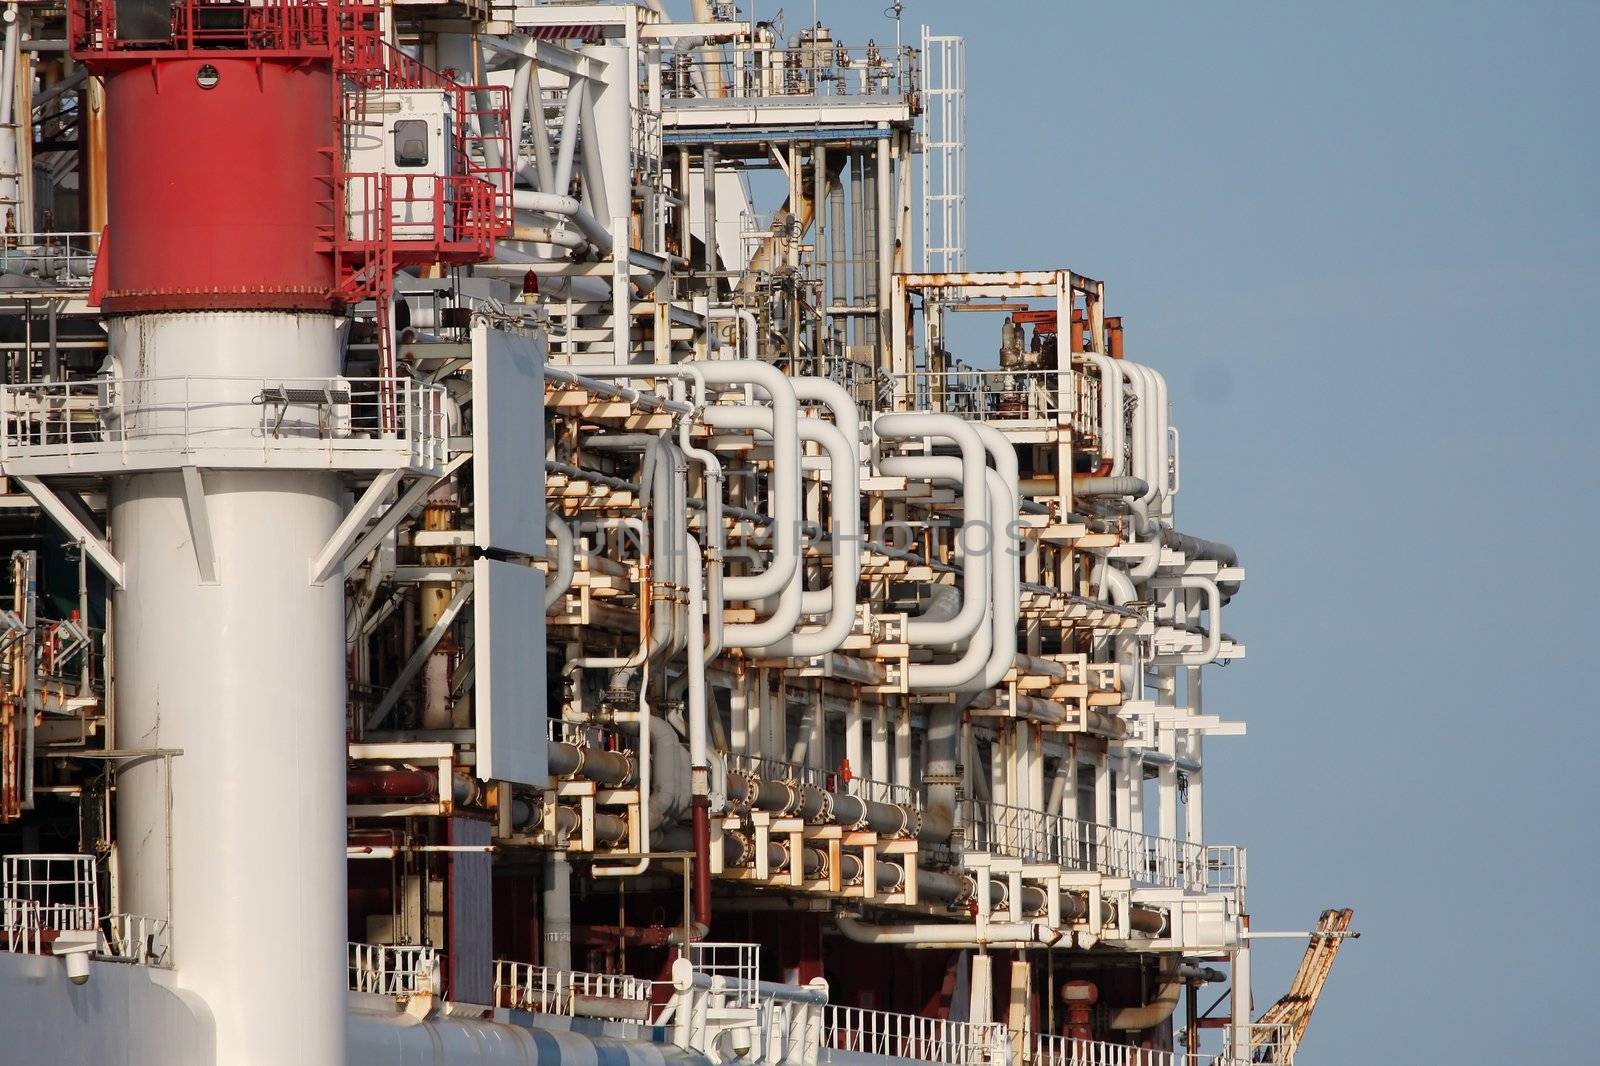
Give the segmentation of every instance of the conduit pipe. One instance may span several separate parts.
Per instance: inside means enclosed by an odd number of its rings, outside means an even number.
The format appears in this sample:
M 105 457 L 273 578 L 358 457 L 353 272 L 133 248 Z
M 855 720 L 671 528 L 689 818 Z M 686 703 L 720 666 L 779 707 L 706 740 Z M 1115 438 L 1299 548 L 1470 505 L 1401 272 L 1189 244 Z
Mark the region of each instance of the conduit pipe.
M 520 210 L 537 212 L 571 219 L 590 243 L 594 245 L 602 256 L 611 254 L 614 246 L 613 237 L 604 225 L 576 198 L 559 193 L 517 189 L 512 194 L 513 207 Z M 567 148 L 564 140 L 563 151 Z
M 1153 1000 L 1142 1006 L 1121 1008 L 1112 1015 L 1109 1024 L 1111 1028 L 1123 1031 L 1135 1031 L 1148 1029 L 1166 1022 L 1173 1014 L 1187 982 L 1181 978 L 1164 982 Z
M 821 443 L 826 453 L 830 476 L 832 527 L 830 587 L 815 594 L 801 590 L 800 611 L 807 611 L 807 600 L 811 600 L 810 613 L 826 613 L 828 621 L 818 628 L 785 635 L 769 645 L 755 649 L 755 653 L 764 657 L 809 658 L 834 652 L 848 636 L 855 621 L 856 593 L 861 574 L 859 454 L 840 429 L 822 419 L 800 418 L 797 424 L 800 439 Z M 771 429 L 771 412 L 745 408 L 709 408 L 704 412 L 708 424 L 723 428 Z M 820 597 L 824 602 L 817 606 L 814 597 Z
M 1061 939 L 1062 933 L 1041 922 L 990 923 L 982 928 L 982 936 L 974 925 L 922 923 L 892 926 L 874 926 L 847 915 L 837 915 L 835 920 L 840 931 L 849 939 L 858 943 L 878 945 L 901 945 L 935 947 L 975 944 L 986 945 L 1005 943 L 1052 945 Z
M 709 728 L 704 611 L 704 563 L 698 539 L 685 533 L 687 551 L 688 613 L 687 652 L 689 739 L 692 832 L 694 859 L 693 907 L 695 924 L 705 926 L 710 924 L 711 901 L 709 811 Z
M 1072 481 L 1072 492 L 1074 496 L 1127 496 L 1141 499 L 1149 494 L 1149 484 L 1143 478 L 1126 475 L 1121 476 L 1089 477 L 1074 477 Z
M 1115 476 L 1123 473 L 1125 468 L 1125 446 L 1124 430 L 1125 416 L 1122 390 L 1123 376 L 1117 361 L 1108 356 L 1097 354 L 1085 354 L 1085 360 L 1100 370 L 1100 394 L 1101 458 L 1103 463 L 1109 461 L 1108 475 Z
M 575 566 L 575 544 L 571 527 L 559 516 L 552 514 L 547 516 L 546 529 L 552 539 L 556 542 L 553 578 L 546 584 L 544 594 L 544 609 L 547 614 L 565 595 L 573 581 Z
M 655 378 L 682 378 L 694 382 L 698 405 L 710 403 L 707 385 L 753 385 L 768 395 L 773 411 L 773 472 L 774 492 L 772 554 L 768 568 L 756 574 L 724 577 L 723 592 L 728 599 L 757 600 L 780 594 L 787 587 L 798 570 L 800 525 L 800 470 L 797 423 L 798 405 L 792 381 L 774 366 L 757 361 L 741 360 L 733 361 L 699 361 L 669 366 L 620 366 L 585 368 L 585 373 L 592 377 Z M 726 627 L 723 638 L 731 644 L 733 627 Z
M 1206 597 L 1207 626 L 1205 643 L 1200 651 L 1154 655 L 1151 660 L 1152 665 L 1194 667 L 1207 665 L 1215 661 L 1223 638 L 1221 618 L 1221 594 L 1215 582 L 1200 576 L 1183 576 L 1170 579 L 1157 579 L 1151 582 L 1152 589 L 1165 589 L 1196 590 Z
M 988 543 L 978 547 L 968 543 L 970 530 L 982 528 L 986 519 L 985 450 L 983 441 L 972 425 L 951 414 L 893 413 L 881 415 L 873 422 L 873 434 L 881 441 L 896 441 L 919 438 L 940 437 L 955 443 L 960 450 L 960 481 L 962 490 L 963 524 L 958 540 L 962 551 L 962 605 L 954 618 L 936 620 L 914 617 L 906 621 L 906 640 L 912 644 L 945 645 L 968 639 L 980 629 L 989 601 L 984 591 L 988 586 L 993 539 L 991 527 Z M 892 455 L 880 458 L 880 469 L 887 473 L 902 473 L 908 468 L 894 465 Z

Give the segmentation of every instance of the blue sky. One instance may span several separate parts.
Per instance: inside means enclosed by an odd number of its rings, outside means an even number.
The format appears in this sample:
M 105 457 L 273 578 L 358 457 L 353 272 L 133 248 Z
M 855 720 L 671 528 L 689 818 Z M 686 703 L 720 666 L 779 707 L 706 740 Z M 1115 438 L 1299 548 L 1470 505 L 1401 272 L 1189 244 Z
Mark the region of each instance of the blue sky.
M 1226 622 L 1250 657 L 1209 677 L 1209 708 L 1249 721 L 1250 736 L 1211 743 L 1207 827 L 1212 840 L 1250 845 L 1251 909 L 1257 929 L 1305 929 L 1323 906 L 1354 905 L 1363 935 L 1342 958 L 1302 1053 L 1307 1065 L 1380 1061 L 1562 1063 L 1591 1060 L 1600 1041 L 1588 939 L 1599 882 L 1596 765 L 1600 704 L 1588 675 L 1596 636 L 1597 410 L 1595 288 L 1600 279 L 1599 5 L 1592 3 L 1107 3 L 907 0 L 907 40 L 919 22 L 968 37 L 969 268 L 1068 266 L 1107 281 L 1109 310 L 1126 316 L 1128 355 L 1168 374 L 1184 445 L 1180 527 L 1237 545 L 1250 575 Z M 893 38 L 878 1 L 821 0 L 822 19 L 853 38 Z M 1257 951 L 1257 1008 L 1283 992 L 1300 947 L 1280 941 Z M 810 19 L 810 3 L 786 3 L 791 30 Z

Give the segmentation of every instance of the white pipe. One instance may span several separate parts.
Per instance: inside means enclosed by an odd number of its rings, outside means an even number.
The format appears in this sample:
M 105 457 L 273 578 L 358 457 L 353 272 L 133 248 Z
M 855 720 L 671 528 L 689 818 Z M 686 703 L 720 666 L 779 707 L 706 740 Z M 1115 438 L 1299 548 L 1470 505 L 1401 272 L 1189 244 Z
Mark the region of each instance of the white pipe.
M 583 95 L 587 90 L 586 81 L 580 77 L 572 76 L 564 103 L 560 142 L 557 151 L 553 187 L 545 190 L 553 194 L 564 195 L 570 187 L 578 135 L 579 117 Z
M 981 626 L 959 658 L 949 663 L 909 663 L 907 685 L 912 690 L 980 691 L 999 684 L 1012 667 L 1016 654 L 1015 625 L 1020 591 L 1014 571 L 1004 558 L 993 558 L 988 584 L 974 593 L 986 609 Z M 985 468 L 986 523 L 989 530 L 1008 530 L 1008 543 L 1015 543 L 1016 498 L 1001 473 Z M 903 457 L 885 456 L 879 462 L 883 473 L 954 481 L 960 472 L 956 458 L 944 456 Z M 999 537 L 993 537 L 987 551 L 998 556 Z M 1012 546 L 1009 554 L 1019 554 Z
M 519 144 L 523 119 L 527 120 L 531 130 L 533 145 L 533 159 L 530 165 L 523 160 L 518 160 L 517 173 L 533 181 L 539 190 L 547 192 L 561 192 L 553 186 L 555 170 L 550 152 L 538 67 L 534 59 L 530 57 L 517 65 L 512 88 L 512 102 L 516 110 L 511 130 L 514 145 Z
M 1207 665 L 1215 661 L 1222 642 L 1221 607 L 1221 594 L 1215 582 L 1208 578 L 1197 576 L 1185 576 L 1171 579 L 1158 579 L 1151 582 L 1152 589 L 1189 589 L 1201 591 L 1207 599 L 1207 634 L 1205 643 L 1200 651 L 1152 656 L 1151 664 L 1159 666 L 1176 666 L 1195 667 Z
M 739 341 L 742 358 L 753 360 L 757 358 L 758 322 L 753 312 L 745 308 L 714 307 L 709 310 L 708 317 L 714 320 L 720 318 L 731 318 L 742 324 Z M 795 378 L 797 390 L 801 381 L 822 380 Z
M 593 108 L 594 87 L 586 85 L 585 90 L 579 96 L 579 112 L 583 141 L 582 163 L 583 181 L 583 191 L 589 207 L 596 217 L 607 218 L 612 215 L 605 179 L 604 161 L 600 133 Z M 628 158 L 624 155 L 612 161 L 614 165 L 625 166 Z
M 906 637 L 909 642 L 928 645 L 950 644 L 969 638 L 979 628 L 987 609 L 987 598 L 983 593 L 989 583 L 989 568 L 994 539 L 993 529 L 979 551 L 969 548 L 970 530 L 982 530 L 987 517 L 985 507 L 986 496 L 984 442 L 972 425 L 954 415 L 915 413 L 893 413 L 879 416 L 873 424 L 873 432 L 880 440 L 899 440 L 924 437 L 941 437 L 956 443 L 960 450 L 963 520 L 958 542 L 962 550 L 962 603 L 959 611 L 950 619 L 909 618 L 906 624 Z
M 819 628 L 790 635 L 761 650 L 757 654 L 806 658 L 829 653 L 838 649 L 851 632 L 856 613 L 856 594 L 861 572 L 860 498 L 858 452 L 838 428 L 819 419 L 803 418 L 798 421 L 802 438 L 820 441 L 827 453 L 831 469 L 832 550 L 829 588 L 821 594 L 829 598 L 827 622 Z
M 980 928 L 974 924 L 919 923 L 887 927 L 872 925 L 848 915 L 841 914 L 834 917 L 839 929 L 849 939 L 858 943 L 882 945 L 943 945 L 1021 943 L 1054 944 L 1063 935 L 1044 922 L 990 923 Z
M 20 17 L 15 3 L 6 3 L 2 14 L 6 24 L 3 51 L 0 55 L 0 228 L 3 228 L 3 211 L 14 211 L 13 220 L 17 232 L 30 232 L 33 228 L 31 219 L 21 218 L 19 167 L 20 153 L 17 141 L 21 126 L 13 121 L 15 110 L 16 69 L 19 57 L 20 39 Z
M 695 384 L 698 405 L 708 403 L 707 385 L 752 385 L 766 393 L 772 405 L 773 433 L 774 532 L 769 566 L 758 574 L 724 577 L 723 592 L 728 599 L 757 600 L 777 595 L 798 584 L 791 581 L 799 569 L 800 495 L 800 461 L 798 435 L 798 403 L 792 380 L 772 365 L 756 361 L 739 360 L 733 361 L 701 361 L 665 366 L 611 366 L 582 368 L 586 376 L 597 378 L 686 378 Z M 784 634 L 775 632 L 757 643 L 766 644 Z M 731 643 L 730 627 L 724 628 L 724 639 Z
M 1002 554 L 993 563 L 995 633 L 990 659 L 984 674 L 984 687 L 998 685 L 1010 670 L 1016 657 L 1016 628 L 1020 607 L 1020 593 L 1022 548 L 1018 521 L 1020 513 L 1020 476 L 1014 445 L 1000 431 L 985 423 L 975 423 L 974 428 L 984 443 L 994 464 L 998 482 L 990 478 L 990 494 L 1003 494 L 1003 498 L 990 501 L 996 515 L 1004 514 L 1003 522 L 995 523 L 991 549 Z
M 1111 477 L 1121 475 L 1125 470 L 1122 374 L 1115 360 L 1108 356 L 1096 354 L 1086 354 L 1085 360 L 1100 369 L 1100 432 L 1102 460 L 1110 459 L 1112 465 L 1108 473 Z
M 688 601 L 688 686 L 689 754 L 692 772 L 697 772 L 708 767 L 709 736 L 706 672 L 704 593 L 704 562 L 699 542 L 694 536 L 686 534 Z
M 526 190 L 515 190 L 512 197 L 514 209 L 540 212 L 571 218 L 586 238 L 604 254 L 610 254 L 614 244 L 614 236 L 575 198 L 561 194 Z
M 546 527 L 548 533 L 556 542 L 555 568 L 553 574 L 554 580 L 546 583 L 544 595 L 544 608 L 547 613 L 565 594 L 570 587 L 573 579 L 575 566 L 573 533 L 569 525 L 560 517 L 552 514 L 547 516 Z
M 724 594 L 723 589 L 725 532 L 723 524 L 723 495 L 724 476 L 721 463 L 715 453 L 692 444 L 688 419 L 678 419 L 679 446 L 684 455 L 700 463 L 704 469 L 703 473 L 706 532 L 709 539 L 707 557 L 711 563 L 708 583 L 710 620 L 705 632 L 704 657 L 707 661 L 717 658 L 724 645 Z M 681 379 L 674 382 L 674 398 L 682 400 L 683 384 Z

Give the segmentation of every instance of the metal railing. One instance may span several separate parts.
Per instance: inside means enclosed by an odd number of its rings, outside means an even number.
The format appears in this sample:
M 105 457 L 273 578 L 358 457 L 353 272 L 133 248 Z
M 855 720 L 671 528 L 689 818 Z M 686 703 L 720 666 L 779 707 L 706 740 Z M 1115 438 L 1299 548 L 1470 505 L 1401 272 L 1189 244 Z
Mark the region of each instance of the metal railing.
M 396 997 L 437 994 L 439 990 L 439 967 L 436 949 L 428 945 L 384 945 L 349 942 L 349 987 L 351 991 Z
M 1178 888 L 1201 894 L 1211 887 L 1211 873 L 1205 844 L 1138 833 L 1124 828 L 1071 819 L 1034 810 L 971 800 L 965 802 L 963 844 L 966 849 L 1055 863 L 1069 869 L 1099 872 L 1114 877 L 1125 877 L 1143 886 Z
M 1012 370 L 963 368 L 942 371 L 916 371 L 904 387 L 910 403 L 916 409 L 947 413 L 985 422 L 1030 421 L 1069 425 L 1078 435 L 1098 435 L 1099 381 L 1075 369 Z
M 726 1006 L 738 1008 L 754 1008 L 757 1004 L 760 969 L 760 945 L 752 943 L 699 941 L 690 944 L 688 957 L 693 970 L 715 978 L 720 977 L 726 980 Z
M 444 389 L 402 376 L 378 378 L 317 377 L 271 378 L 188 375 L 150 378 L 97 378 L 88 380 L 0 386 L 0 460 L 57 460 L 63 465 L 114 458 L 126 465 L 142 453 L 171 452 L 187 454 L 219 447 L 266 466 L 291 453 L 323 453 L 328 466 L 361 453 L 397 464 L 436 469 L 447 458 L 448 430 Z
M 1121 1044 L 1059 1036 L 1041 1035 L 1035 1039 L 1027 1057 L 1028 1066 L 1182 1066 L 1185 1058 L 1169 1051 L 1158 1051 Z
M 851 1007 L 829 1005 L 823 1031 L 823 1047 L 872 1055 L 890 1056 L 953 1066 L 1008 1062 L 1010 1058 L 1010 1039 L 1006 1026 L 999 1023 L 972 1023 Z
M 898 53 L 873 46 L 851 48 L 824 38 L 785 48 L 763 44 L 708 50 L 703 54 L 682 53 L 662 71 L 664 104 L 669 108 L 692 99 L 714 103 L 778 97 L 814 97 L 859 99 L 907 97 L 917 92 L 920 64 L 916 50 L 905 46 Z M 708 86 L 720 86 L 721 96 L 708 91 Z
M 105 917 L 102 922 L 102 943 L 104 948 L 99 957 L 114 961 L 165 967 L 170 949 L 169 922 L 165 919 L 138 914 L 116 913 Z
M 498 960 L 495 967 L 494 1000 L 499 1007 L 553 1015 L 627 1018 L 648 1021 L 653 986 L 651 981 L 633 976 L 554 970 L 535 964 Z M 617 1006 L 608 1010 L 605 1005 L 608 1000 Z
M 1240 847 L 1233 845 L 1205 845 L 1205 862 L 1208 892 L 1237 893 L 1244 888 L 1244 866 Z
M 87 289 L 91 282 L 96 255 L 92 247 L 97 235 L 84 232 L 51 232 L 47 233 L 6 233 L 0 243 L 0 274 L 23 275 L 56 281 L 69 287 Z

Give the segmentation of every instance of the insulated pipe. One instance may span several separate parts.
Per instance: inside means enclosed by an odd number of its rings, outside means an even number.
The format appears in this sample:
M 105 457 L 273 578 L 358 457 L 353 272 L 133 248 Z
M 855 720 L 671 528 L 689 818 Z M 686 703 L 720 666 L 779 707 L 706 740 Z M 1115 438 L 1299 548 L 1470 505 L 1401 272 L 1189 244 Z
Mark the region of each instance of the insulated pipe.
M 1114 1029 L 1124 1031 L 1135 1031 L 1149 1029 L 1168 1021 L 1172 1016 L 1187 982 L 1181 979 L 1169 981 L 1163 984 L 1154 999 L 1142 1006 L 1120 1008 L 1112 1015 L 1108 1025 Z
M 572 923 L 570 884 L 570 864 L 564 851 L 554 849 L 546 857 L 541 919 L 540 923 L 543 940 L 543 949 L 540 960 L 547 969 L 557 971 L 570 971 L 572 967 L 571 945 Z
M 987 424 L 978 423 L 973 427 L 983 441 L 995 466 L 994 476 L 989 477 L 994 528 L 993 541 L 994 549 L 1003 555 L 993 563 L 994 583 L 994 637 L 990 655 L 983 677 L 984 688 L 1000 684 L 1013 667 L 1016 653 L 1016 628 L 1019 615 L 1022 549 L 1018 519 L 1020 504 L 1018 492 L 1019 474 L 1015 446 L 999 431 Z
M 612 235 L 602 223 L 574 197 L 558 193 L 517 189 L 512 195 L 514 209 L 555 215 L 571 219 L 587 239 L 603 255 L 611 254 L 614 243 Z
M 558 146 L 553 185 L 546 192 L 564 196 L 571 186 L 571 180 L 578 137 L 579 115 L 582 105 L 582 95 L 588 91 L 585 79 L 571 75 L 564 103 L 560 142 Z
M 1207 665 L 1215 661 L 1222 642 L 1221 595 L 1216 583 L 1207 578 L 1198 576 L 1185 576 L 1173 579 L 1159 579 L 1152 581 L 1151 587 L 1155 589 L 1173 588 L 1199 591 L 1207 598 L 1207 631 L 1205 643 L 1201 651 L 1158 655 L 1151 657 L 1151 665 L 1196 667 Z
M 437 772 L 428 770 L 382 769 L 352 769 L 346 774 L 346 797 L 349 802 L 367 802 L 375 800 L 410 800 L 432 798 L 437 795 Z
M 679 448 L 686 457 L 700 463 L 703 467 L 705 526 L 710 539 L 705 551 L 705 557 L 711 564 L 706 582 L 709 614 L 703 655 L 706 661 L 713 660 L 722 652 L 724 620 L 724 553 L 726 533 L 723 520 L 723 487 L 725 481 L 721 462 L 714 452 L 694 445 L 691 441 L 689 419 L 678 419 Z M 673 382 L 675 398 L 681 399 L 683 380 Z
M 708 317 L 713 320 L 721 318 L 730 318 L 743 327 L 739 332 L 739 348 L 742 359 L 753 360 L 758 358 L 757 346 L 759 327 L 756 317 L 750 310 L 740 307 L 715 307 L 708 310 Z M 792 380 L 798 392 L 800 382 L 807 379 L 796 378 Z
M 801 439 L 820 442 L 826 451 L 830 473 L 832 528 L 830 589 L 819 594 L 827 600 L 828 621 L 818 628 L 787 635 L 767 646 L 756 649 L 758 656 L 808 658 L 833 652 L 847 639 L 855 620 L 856 592 L 860 579 L 860 521 L 859 454 L 842 431 L 821 419 L 799 418 L 797 426 Z M 720 428 L 771 429 L 770 412 L 741 408 L 708 408 L 705 412 L 707 423 Z M 801 609 L 810 593 L 802 591 Z
M 831 817 L 836 824 L 848 827 L 866 826 L 878 834 L 898 836 L 904 834 L 913 822 L 914 812 L 898 805 L 868 800 L 845 792 L 834 792 L 833 796 Z
M 1149 484 L 1142 478 L 1127 475 L 1099 477 L 1075 477 L 1072 481 L 1072 492 L 1074 496 L 1127 496 L 1141 499 L 1149 494 Z
M 552 742 L 548 748 L 549 771 L 552 778 L 562 778 L 578 776 L 608 787 L 622 787 L 632 782 L 635 768 L 633 762 L 627 754 L 563 742 Z
M 913 663 L 908 666 L 908 687 L 914 690 L 981 691 L 1001 683 L 1014 664 L 1019 596 L 1017 562 L 1020 557 L 1020 541 L 1017 535 L 1015 497 L 1003 474 L 984 468 L 988 515 L 986 530 L 1003 532 L 1003 538 L 997 534 L 990 546 L 993 564 L 988 588 L 980 595 L 964 595 L 964 600 L 981 602 L 985 609 L 985 621 L 957 661 L 946 663 Z M 879 466 L 882 472 L 949 480 L 956 475 L 955 461 L 950 457 L 887 457 L 881 458 Z
M 693 908 L 695 925 L 709 926 L 711 915 L 711 889 L 709 817 L 709 723 L 704 634 L 704 564 L 698 539 L 685 533 L 687 550 L 688 620 L 687 647 L 689 750 L 691 781 L 691 808 L 694 861 Z
M 968 545 L 968 531 L 976 527 L 981 529 L 986 519 L 986 502 L 984 442 L 972 425 L 954 415 L 894 413 L 881 415 L 873 423 L 873 434 L 880 439 L 893 441 L 927 437 L 941 437 L 954 442 L 960 449 L 961 482 L 964 513 L 959 541 L 962 549 L 963 588 L 961 609 L 953 618 L 934 621 L 910 617 L 906 624 L 906 637 L 909 643 L 928 645 L 950 644 L 969 638 L 979 629 L 987 609 L 989 572 L 993 543 L 993 530 L 981 550 Z M 891 457 L 883 457 L 879 469 L 890 470 L 886 464 Z
M 835 917 L 836 924 L 846 938 L 858 943 L 880 945 L 936 946 L 1010 943 L 1054 945 L 1062 935 L 1043 922 L 991 923 L 984 927 L 982 938 L 975 925 L 923 923 L 880 927 L 869 924 L 857 918 L 842 914 Z
M 726 577 L 723 582 L 723 592 L 728 599 L 757 600 L 779 594 L 789 585 L 799 566 L 800 510 L 800 470 L 797 423 L 798 409 L 796 395 L 790 379 L 772 365 L 756 361 L 702 361 L 666 366 L 618 366 L 585 368 L 585 373 L 593 377 L 654 378 L 687 378 L 695 383 L 700 405 L 709 402 L 706 385 L 753 385 L 766 393 L 772 405 L 774 454 L 773 463 L 774 493 L 772 555 L 768 568 L 756 574 Z
M 571 528 L 560 516 L 552 514 L 547 516 L 546 525 L 547 532 L 556 543 L 555 569 L 552 580 L 544 587 L 544 608 L 547 613 L 562 599 L 572 584 L 575 566 L 575 545 Z
M 579 94 L 579 114 L 583 144 L 582 158 L 583 192 L 591 212 L 598 218 L 612 218 L 607 188 L 603 157 L 604 151 L 593 105 L 596 86 L 585 84 L 585 91 Z M 627 159 L 627 153 L 613 160 L 614 165 L 623 165 Z
M 1084 359 L 1100 370 L 1100 441 L 1102 461 L 1109 460 L 1111 464 L 1108 474 L 1115 476 L 1123 473 L 1125 468 L 1124 410 L 1122 390 L 1123 376 L 1117 361 L 1108 356 L 1097 354 L 1085 354 Z

